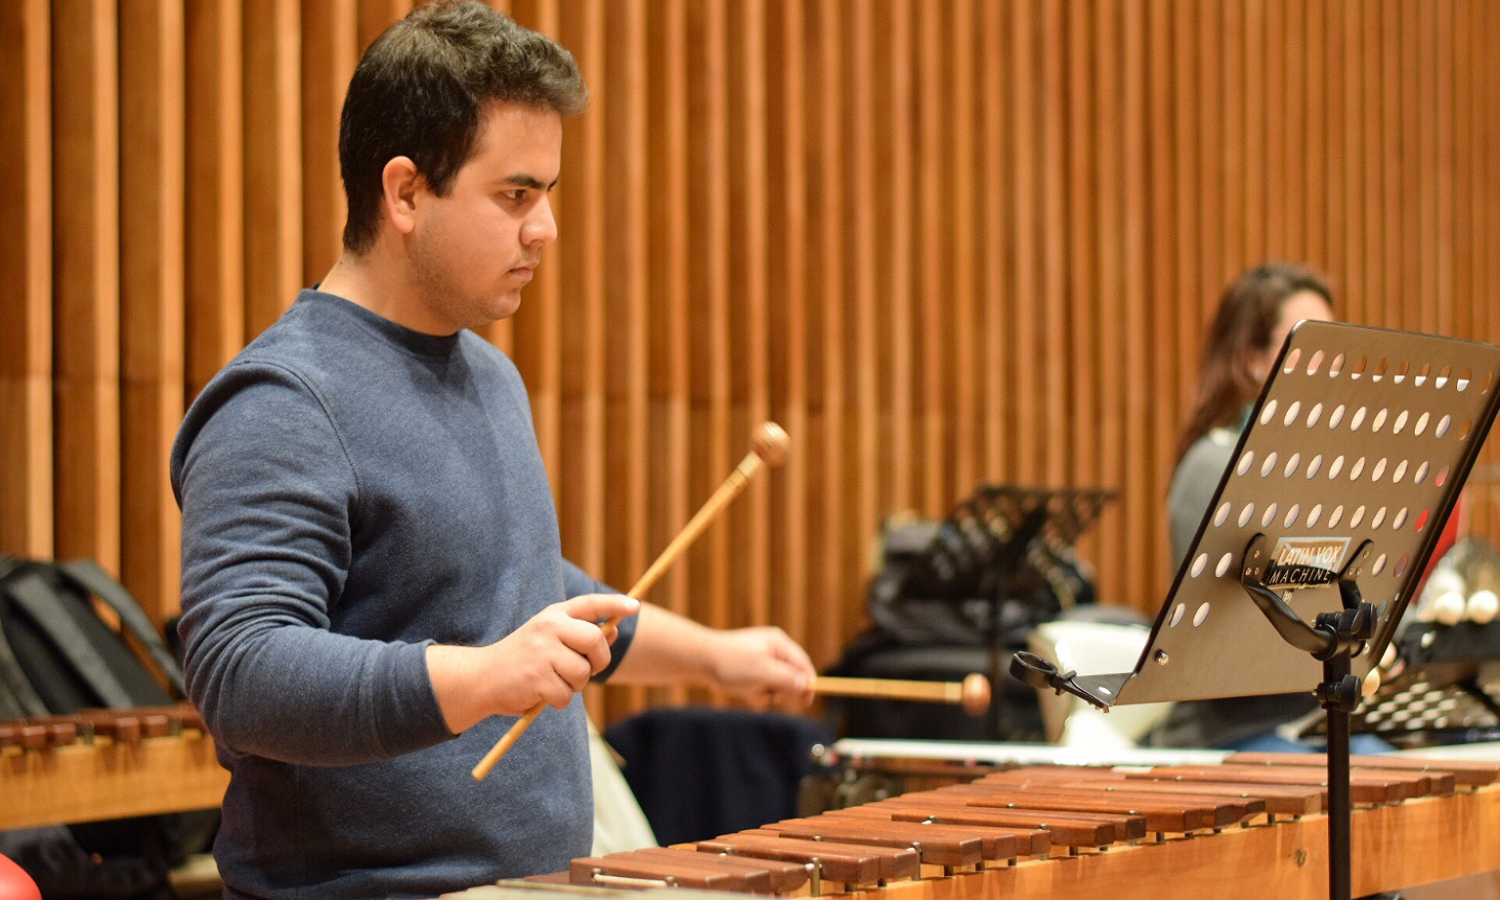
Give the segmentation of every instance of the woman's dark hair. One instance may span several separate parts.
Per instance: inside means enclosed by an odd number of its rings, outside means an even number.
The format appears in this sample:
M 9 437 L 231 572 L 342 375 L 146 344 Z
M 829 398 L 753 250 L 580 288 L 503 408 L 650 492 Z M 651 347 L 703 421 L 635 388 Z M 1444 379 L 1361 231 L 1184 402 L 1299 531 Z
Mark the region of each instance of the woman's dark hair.
M 1285 302 L 1297 293 L 1313 292 L 1333 304 L 1332 292 L 1317 275 L 1305 268 L 1287 264 L 1268 264 L 1246 271 L 1226 288 L 1207 336 L 1198 377 L 1194 411 L 1180 438 L 1177 457 L 1179 461 L 1198 440 L 1214 428 L 1234 423 L 1261 389 L 1262 379 L 1248 369 L 1251 353 L 1268 351 Z
M 351 80 L 342 111 L 338 153 L 349 212 L 342 239 L 346 249 L 357 254 L 368 250 L 378 231 L 384 166 L 396 156 L 408 156 L 433 192 L 442 195 L 472 153 L 486 104 L 497 100 L 571 116 L 583 111 L 588 93 L 571 53 L 550 39 L 473 0 L 440 0 L 415 10 L 381 34 L 364 53 Z

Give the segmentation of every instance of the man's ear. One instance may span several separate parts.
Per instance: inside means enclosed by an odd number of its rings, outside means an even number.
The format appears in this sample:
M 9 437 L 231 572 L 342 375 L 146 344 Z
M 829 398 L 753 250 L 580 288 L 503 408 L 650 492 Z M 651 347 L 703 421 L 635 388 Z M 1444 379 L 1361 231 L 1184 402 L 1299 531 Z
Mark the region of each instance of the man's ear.
M 423 180 L 414 162 L 406 156 L 397 156 L 388 161 L 382 171 L 382 204 L 389 219 L 399 233 L 410 234 L 415 227 L 416 194 Z

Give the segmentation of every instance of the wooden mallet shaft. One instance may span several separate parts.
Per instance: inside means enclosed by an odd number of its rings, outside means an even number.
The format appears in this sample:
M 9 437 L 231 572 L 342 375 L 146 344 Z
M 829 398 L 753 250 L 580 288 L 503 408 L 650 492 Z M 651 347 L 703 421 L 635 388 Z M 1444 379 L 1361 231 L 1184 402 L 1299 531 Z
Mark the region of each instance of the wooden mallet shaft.
M 814 693 L 828 695 L 960 704 L 970 716 L 979 716 L 989 707 L 991 696 L 990 682 L 983 674 L 972 673 L 961 682 L 943 682 L 872 678 L 818 676 L 809 687 Z
M 748 482 L 764 466 L 778 466 L 785 459 L 788 443 L 787 435 L 777 424 L 766 422 L 758 430 L 751 450 L 628 592 L 627 596 L 638 600 L 650 589 L 673 562 L 682 555 L 723 510 L 740 494 Z M 546 703 L 539 703 L 514 723 L 471 772 L 476 781 L 482 780 L 525 732 L 545 707 Z M 620 617 L 613 617 L 599 626 L 611 638 L 620 622 Z

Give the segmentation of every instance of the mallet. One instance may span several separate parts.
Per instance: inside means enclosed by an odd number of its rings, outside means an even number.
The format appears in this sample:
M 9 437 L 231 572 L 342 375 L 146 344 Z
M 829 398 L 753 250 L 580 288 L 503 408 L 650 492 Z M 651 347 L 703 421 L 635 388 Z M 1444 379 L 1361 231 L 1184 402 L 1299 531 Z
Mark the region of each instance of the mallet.
M 750 479 L 764 466 L 778 466 L 784 461 L 789 441 L 785 432 L 777 424 L 768 422 L 758 429 L 750 452 L 653 563 L 628 593 L 629 597 L 638 599 L 648 591 L 671 564 L 686 551 L 708 526 L 741 492 Z M 471 772 L 476 781 L 483 780 L 494 766 L 527 729 L 545 707 L 545 703 L 539 703 L 517 720 Z M 620 619 L 616 617 L 608 620 L 599 627 L 612 637 Z

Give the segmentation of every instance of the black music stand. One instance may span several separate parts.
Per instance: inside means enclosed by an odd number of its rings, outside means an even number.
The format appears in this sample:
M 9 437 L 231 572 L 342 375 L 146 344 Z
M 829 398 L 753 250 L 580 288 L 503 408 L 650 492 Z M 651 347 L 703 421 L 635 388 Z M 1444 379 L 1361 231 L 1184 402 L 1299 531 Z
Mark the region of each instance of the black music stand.
M 1257 402 L 1134 672 L 1076 677 L 1031 654 L 1016 654 L 1011 673 L 1038 687 L 1067 691 L 1106 711 L 1119 704 L 1313 691 L 1328 714 L 1330 897 L 1336 900 L 1351 898 L 1348 722 L 1361 697 L 1361 681 L 1382 656 L 1500 407 L 1500 346 L 1326 322 L 1303 322 L 1291 333 Z
M 1002 608 L 1007 600 L 1034 594 L 1036 586 L 1045 582 L 1045 570 L 1050 564 L 1047 557 L 1064 553 L 1087 529 L 1116 495 L 1113 490 L 1081 488 L 1034 488 L 1011 485 L 981 484 L 952 510 L 924 549 L 906 566 L 897 584 L 884 586 L 887 591 L 900 596 L 938 596 L 961 599 L 981 598 L 989 603 L 987 643 L 989 650 L 991 684 L 999 697 L 1005 673 L 1006 642 Z M 990 740 L 1002 739 L 1001 704 L 992 702 L 986 721 Z

